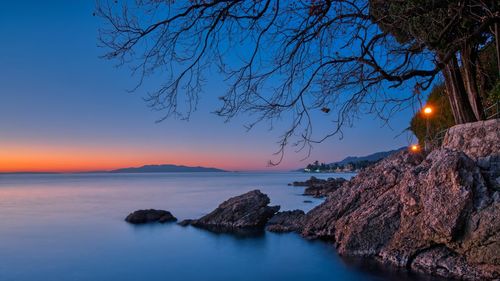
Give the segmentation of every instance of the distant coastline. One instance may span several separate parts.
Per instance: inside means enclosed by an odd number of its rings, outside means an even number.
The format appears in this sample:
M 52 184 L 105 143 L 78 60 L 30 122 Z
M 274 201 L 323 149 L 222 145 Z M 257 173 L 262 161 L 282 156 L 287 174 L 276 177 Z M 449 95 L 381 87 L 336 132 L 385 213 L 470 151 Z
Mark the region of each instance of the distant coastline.
M 319 163 L 319 161 L 309 164 L 304 168 L 296 170 L 300 172 L 311 173 L 357 173 L 362 169 L 374 164 L 391 155 L 398 152 L 403 151 L 407 149 L 405 146 L 400 148 L 388 151 L 377 152 L 369 155 L 363 156 L 350 156 L 340 161 L 327 164 L 323 163 Z
M 0 175 L 32 174 L 90 174 L 94 173 L 103 174 L 110 173 L 108 174 L 131 173 L 174 173 L 197 172 L 228 172 L 228 171 L 221 169 L 210 167 L 194 166 L 190 166 L 167 164 L 163 164 L 159 165 L 145 165 L 138 167 L 130 167 L 122 168 L 111 170 L 98 170 L 94 171 L 74 172 L 57 172 L 31 171 L 9 172 L 0 172 Z
M 108 173 L 157 173 L 178 172 L 227 172 L 226 170 L 210 167 L 193 166 L 189 166 L 166 164 L 161 165 L 146 165 L 139 167 L 135 167 L 121 168 L 105 172 Z

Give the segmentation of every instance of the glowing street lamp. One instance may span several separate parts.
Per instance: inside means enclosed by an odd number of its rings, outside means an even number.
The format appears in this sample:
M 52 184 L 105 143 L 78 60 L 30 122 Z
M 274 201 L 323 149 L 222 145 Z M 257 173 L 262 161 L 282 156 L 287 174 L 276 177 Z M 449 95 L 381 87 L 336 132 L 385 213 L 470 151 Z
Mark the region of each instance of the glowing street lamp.
M 410 150 L 415 153 L 419 152 L 420 150 L 420 149 L 419 145 L 415 144 L 414 144 L 410 146 Z
M 426 152 L 429 152 L 430 145 L 429 144 L 430 140 L 429 139 L 430 134 L 429 119 L 431 115 L 433 112 L 433 108 L 428 105 L 427 105 L 423 108 L 422 112 L 426 121 L 426 135 L 424 143 L 424 148 Z
M 429 106 L 425 106 L 427 107 L 424 107 L 423 111 L 424 115 L 429 116 L 431 114 L 432 114 L 433 111 L 431 107 Z

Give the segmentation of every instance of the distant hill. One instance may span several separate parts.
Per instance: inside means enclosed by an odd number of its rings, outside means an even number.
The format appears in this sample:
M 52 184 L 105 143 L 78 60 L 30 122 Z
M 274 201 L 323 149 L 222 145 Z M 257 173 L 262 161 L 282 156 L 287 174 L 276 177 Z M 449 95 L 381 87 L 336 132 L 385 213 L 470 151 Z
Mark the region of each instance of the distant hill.
M 161 165 L 146 165 L 139 167 L 130 167 L 107 171 L 105 170 L 101 170 L 81 172 L 73 172 L 76 174 L 81 174 L 104 173 L 167 173 L 194 172 L 227 172 L 227 171 L 220 169 L 208 167 L 204 167 L 198 166 L 194 167 L 178 165 L 166 164 Z M 21 172 L 0 172 L 0 175 L 5 174 L 63 174 L 66 172 L 47 172 L 43 171 L 39 172 L 29 171 L 25 171 Z
M 355 163 L 364 161 L 375 162 L 376 162 L 394 153 L 407 149 L 407 147 L 401 147 L 401 148 L 393 150 L 374 153 L 369 155 L 357 157 L 358 156 L 350 156 L 340 161 L 336 162 L 330 163 L 330 165 L 336 165 L 334 164 L 340 165 L 344 165 L 350 163 Z
M 159 173 L 180 172 L 226 172 L 225 170 L 214 168 L 206 167 L 202 167 L 198 166 L 194 167 L 178 165 L 165 164 L 163 165 L 146 165 L 139 167 L 135 167 L 123 168 L 110 171 L 108 173 Z

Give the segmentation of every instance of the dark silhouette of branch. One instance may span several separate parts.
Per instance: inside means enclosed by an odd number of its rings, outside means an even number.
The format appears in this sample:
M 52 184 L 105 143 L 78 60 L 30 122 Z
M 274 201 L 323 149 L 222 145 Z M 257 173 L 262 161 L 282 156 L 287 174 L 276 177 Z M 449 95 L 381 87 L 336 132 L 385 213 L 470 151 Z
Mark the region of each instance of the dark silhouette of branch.
M 99 34 L 100 43 L 109 51 L 102 57 L 116 61 L 121 65 L 129 65 L 139 78 L 136 90 L 148 76 L 161 73 L 165 82 L 147 96 L 151 107 L 164 113 L 160 121 L 171 116 L 187 119 L 196 107 L 206 81 L 204 76 L 210 72 L 218 72 L 224 75 L 228 90 L 218 97 L 222 104 L 215 113 L 229 120 L 239 114 L 250 114 L 254 119 L 245 127 L 249 129 L 262 122 L 268 122 L 272 128 L 275 120 L 292 120 L 279 141 L 278 160 L 273 165 L 281 162 L 286 146 L 292 143 L 299 151 L 305 149 L 310 153 L 311 145 L 334 135 L 342 136 L 342 128 L 351 125 L 360 113 L 372 113 L 386 121 L 396 112 L 420 99 L 420 92 L 408 88 L 427 89 L 439 74 L 444 64 L 430 49 L 411 40 L 400 42 L 390 33 L 382 30 L 370 11 L 370 3 L 366 0 L 283 1 L 277 0 L 207 0 L 173 1 L 142 0 L 130 5 L 107 1 L 97 3 L 96 14 L 106 21 Z M 320 113 L 332 124 L 330 132 L 319 136 L 313 133 L 313 116 Z

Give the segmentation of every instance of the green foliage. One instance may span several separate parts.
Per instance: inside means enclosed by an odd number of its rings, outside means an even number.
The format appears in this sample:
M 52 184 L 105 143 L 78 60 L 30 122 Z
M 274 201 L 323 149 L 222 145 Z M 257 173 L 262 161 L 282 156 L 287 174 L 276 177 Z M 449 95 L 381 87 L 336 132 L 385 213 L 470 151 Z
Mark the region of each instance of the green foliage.
M 495 44 L 491 43 L 484 47 L 481 51 L 479 58 L 482 69 L 482 72 L 478 74 L 481 75 L 479 80 L 480 82 L 480 92 L 482 95 L 483 102 L 485 107 L 487 107 L 499 101 L 500 99 L 500 74 L 498 70 L 496 55 Z
M 434 140 L 437 134 L 441 131 L 455 125 L 454 120 L 444 84 L 441 83 L 434 86 L 425 104 L 433 107 L 433 113 L 427 121 L 421 112 L 416 113 L 411 122 L 410 129 L 418 139 L 420 145 L 423 145 L 425 139 L 427 127 L 426 122 L 429 124 L 429 136 L 431 140 Z M 500 101 L 500 77 L 498 71 L 495 48 L 494 44 L 490 43 L 481 50 L 479 54 L 479 59 L 482 70 L 478 75 L 478 79 L 481 88 L 480 90 L 484 107 L 487 107 L 495 103 Z
M 411 120 L 410 130 L 417 136 L 420 145 L 423 145 L 427 131 L 427 123 L 429 127 L 429 136 L 432 140 L 441 131 L 455 125 L 455 123 L 448 98 L 445 92 L 446 90 L 443 83 L 434 86 L 427 100 L 426 105 L 431 106 L 434 112 L 426 119 L 422 112 L 418 112 Z
M 373 18 L 376 19 L 379 26 L 382 30 L 390 33 L 401 43 L 407 43 L 411 40 L 416 44 L 424 43 L 428 49 L 440 51 L 444 53 L 463 39 L 474 33 L 481 23 L 476 17 L 486 17 L 485 10 L 493 8 L 493 2 L 468 3 L 467 9 L 462 8 L 464 4 L 460 1 L 450 0 L 408 0 L 402 1 L 370 0 L 370 12 Z M 477 37 L 476 43 L 483 44 L 485 39 L 484 37 Z M 458 21 L 456 16 L 457 12 L 461 14 Z
M 488 100 L 491 104 L 500 102 L 500 79 L 493 88 L 488 94 Z

